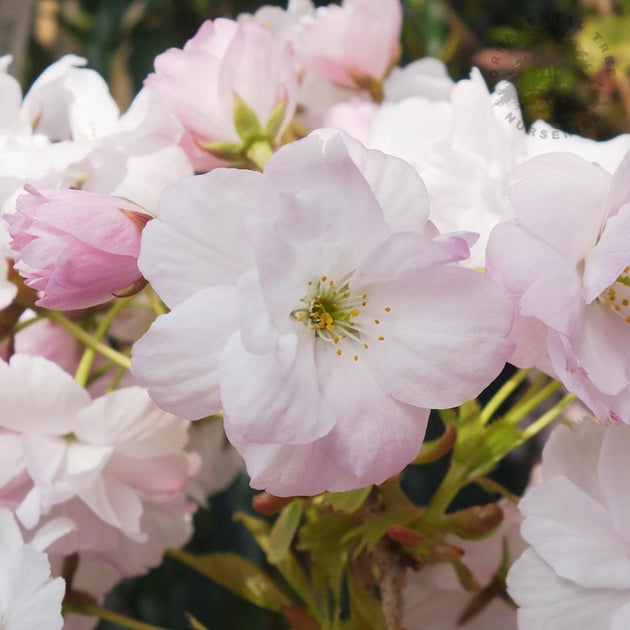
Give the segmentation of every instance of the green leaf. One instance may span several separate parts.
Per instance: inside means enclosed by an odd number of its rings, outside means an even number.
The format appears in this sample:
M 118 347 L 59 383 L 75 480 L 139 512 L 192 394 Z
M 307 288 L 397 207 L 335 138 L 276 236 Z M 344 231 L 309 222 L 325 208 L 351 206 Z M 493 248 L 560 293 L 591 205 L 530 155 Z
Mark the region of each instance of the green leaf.
M 264 136 L 260 123 L 256 114 L 243 100 L 235 91 L 234 96 L 233 120 L 236 130 L 239 136 L 246 144 L 256 139 Z
M 244 150 L 242 146 L 234 143 L 218 141 L 216 142 L 198 143 L 201 148 L 219 159 L 228 162 L 234 162 L 242 159 Z
M 327 492 L 322 495 L 322 500 L 324 504 L 329 505 L 336 511 L 348 513 L 352 513 L 359 509 L 370 494 L 373 486 L 370 485 L 364 488 L 342 492 Z
M 273 109 L 267 122 L 265 128 L 265 135 L 269 142 L 273 144 L 277 137 L 285 117 L 287 101 L 286 94 Z
M 283 608 L 293 605 L 291 601 L 262 569 L 250 561 L 234 553 L 217 553 L 201 556 L 195 556 L 181 550 L 171 550 L 170 554 L 179 561 L 193 568 L 202 574 L 241 597 L 258 606 L 277 612 L 281 612 Z
M 275 564 L 287 557 L 302 516 L 303 510 L 303 503 L 302 499 L 296 499 L 290 503 L 282 510 L 273 527 L 270 533 L 268 559 L 271 564 Z
M 309 552 L 312 560 L 311 574 L 316 592 L 323 594 L 324 603 L 328 604 L 328 593 L 332 596 L 332 604 L 335 609 L 339 608 L 341 600 L 343 574 L 348 558 L 348 551 L 339 542 L 347 532 L 357 525 L 359 520 L 356 515 L 344 514 L 318 513 L 316 519 L 303 526 L 300 530 L 297 546 L 299 550 Z M 327 617 L 332 617 L 329 606 Z
M 278 571 L 295 592 L 307 606 L 310 614 L 319 619 L 319 612 L 317 608 L 311 586 L 301 566 L 293 554 L 289 553 L 275 565 Z M 242 522 L 254 537 L 263 551 L 268 555 L 270 548 L 270 536 L 271 528 L 267 521 L 261 518 L 255 517 L 243 512 L 238 512 L 233 515 L 233 520 Z
M 351 624 L 347 626 L 347 630 L 385 630 L 385 620 L 378 600 L 358 585 L 353 575 L 348 573 L 347 580 L 350 599 L 351 617 Z

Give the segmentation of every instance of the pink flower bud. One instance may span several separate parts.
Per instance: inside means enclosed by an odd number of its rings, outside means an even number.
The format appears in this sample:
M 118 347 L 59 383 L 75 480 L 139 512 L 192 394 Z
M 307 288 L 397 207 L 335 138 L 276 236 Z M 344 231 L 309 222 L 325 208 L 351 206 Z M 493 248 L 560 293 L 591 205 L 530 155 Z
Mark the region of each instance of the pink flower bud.
M 267 29 L 254 22 L 237 22 L 225 19 L 204 22 L 194 37 L 182 49 L 171 48 L 155 59 L 155 71 L 145 81 L 152 98 L 156 96 L 171 109 L 184 131 L 181 142 L 197 170 L 207 170 L 237 159 L 240 150 L 256 139 L 266 141 L 273 145 L 289 123 L 295 111 L 298 86 L 298 78 L 292 51 L 288 44 L 277 41 Z M 248 112 L 245 122 L 239 112 Z
M 135 204 L 123 199 L 80 190 L 62 189 L 50 189 L 39 191 L 27 184 L 26 193 L 17 199 L 16 213 L 5 216 L 10 226 L 11 246 L 17 253 L 15 268 L 24 278 L 27 285 L 41 292 L 37 305 L 53 309 L 69 310 L 88 307 L 108 301 L 115 294 L 130 294 L 130 289 L 139 290 L 146 283 L 137 267 L 142 228 L 151 217 Z

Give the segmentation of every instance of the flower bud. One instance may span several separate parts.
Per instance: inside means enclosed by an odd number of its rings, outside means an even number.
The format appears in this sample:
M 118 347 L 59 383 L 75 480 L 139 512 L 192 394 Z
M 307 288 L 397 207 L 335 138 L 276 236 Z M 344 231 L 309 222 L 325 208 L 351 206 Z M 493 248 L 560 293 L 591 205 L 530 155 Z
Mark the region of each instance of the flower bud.
M 503 513 L 500 507 L 494 503 L 481 506 L 474 506 L 445 516 L 440 523 L 441 528 L 461 538 L 470 540 L 482 538 L 490 534 L 503 521 Z
M 220 18 L 213 21 L 206 21 L 182 49 L 171 48 L 155 59 L 155 71 L 145 81 L 152 98 L 158 97 L 173 113 L 184 131 L 180 141 L 197 171 L 208 170 L 227 163 L 236 164 L 246 158 L 251 145 L 261 142 L 273 146 L 292 118 L 295 110 L 298 87 L 298 78 L 292 51 L 288 45 L 277 41 L 267 29 L 254 22 L 238 22 Z
M 423 537 L 416 532 L 403 526 L 396 525 L 388 526 L 388 537 L 392 540 L 408 547 L 417 547 L 421 545 L 423 541 Z
M 142 228 L 151 217 L 133 203 L 122 199 L 80 190 L 52 189 L 39 191 L 26 185 L 26 193 L 17 199 L 16 213 L 4 215 L 10 227 L 11 246 L 17 253 L 15 268 L 25 280 L 26 285 L 40 292 L 36 305 L 52 309 L 69 310 L 90 307 L 110 300 L 113 295 L 129 295 L 141 289 L 146 283 L 137 267 Z
M 277 497 L 265 491 L 253 497 L 252 504 L 253 509 L 259 513 L 265 515 L 272 515 L 279 512 L 289 503 L 295 498 L 293 497 Z

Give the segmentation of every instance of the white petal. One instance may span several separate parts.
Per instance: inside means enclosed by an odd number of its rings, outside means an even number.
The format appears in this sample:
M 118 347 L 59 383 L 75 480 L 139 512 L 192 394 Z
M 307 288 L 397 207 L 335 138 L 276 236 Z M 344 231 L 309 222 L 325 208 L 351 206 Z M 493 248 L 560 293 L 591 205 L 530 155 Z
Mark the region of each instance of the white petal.
M 518 612 L 518 630 L 576 630 L 576 628 L 605 630 L 609 628 L 615 609 L 627 601 L 628 591 L 618 590 L 588 589 L 557 576 L 554 571 L 531 549 L 524 552 L 510 569 L 507 580 L 509 593 L 521 608 Z
M 300 444 L 311 442 L 327 434 L 335 424 L 335 418 L 322 396 L 318 386 L 313 343 L 313 332 L 302 326 L 296 328 L 297 333 L 280 336 L 271 352 L 264 354 L 249 353 L 244 347 L 239 332 L 232 336 L 220 358 L 221 395 L 226 415 L 226 429 L 235 440 L 262 443 Z
M 594 422 L 585 421 L 571 426 L 558 425 L 551 434 L 545 446 L 543 453 L 543 475 L 545 480 L 549 480 L 559 476 L 565 476 L 600 504 L 604 503 L 600 485 L 597 478 L 593 473 L 597 468 L 600 455 L 601 444 L 606 434 L 606 428 Z
M 15 355 L 11 358 L 10 365 L 0 362 L 0 391 L 2 391 L 2 404 L 0 408 L 0 425 L 19 432 L 34 431 L 49 435 L 62 435 L 73 431 L 74 415 L 83 407 L 89 404 L 90 398 L 86 391 L 78 385 L 71 376 L 54 363 L 43 358 L 23 355 Z
M 199 291 L 169 313 L 158 318 L 144 336 L 132 348 L 132 371 L 140 383 L 148 389 L 150 395 L 160 407 L 183 418 L 196 419 L 218 412 L 222 407 L 219 390 L 218 359 L 227 341 L 237 327 L 236 292 L 234 287 L 218 286 Z
M 406 241 L 410 239 L 401 234 L 394 237 L 365 264 L 363 291 L 368 295 L 368 306 L 361 313 L 361 322 L 365 322 L 365 341 L 371 348 L 365 355 L 375 379 L 386 392 L 403 402 L 426 408 L 455 406 L 477 395 L 502 369 L 513 347 L 506 339 L 512 322 L 512 304 L 484 275 L 470 270 L 446 265 L 427 267 L 423 249 L 419 247 L 414 259 Z M 388 280 L 380 267 L 387 269 L 396 258 L 390 250 L 399 254 L 400 272 Z M 370 275 L 377 281 L 370 283 Z
M 510 175 L 514 178 L 520 178 L 519 182 L 510 187 L 508 194 L 520 222 L 529 230 L 565 257 L 569 264 L 574 265 L 592 248 L 597 240 L 607 209 L 607 197 L 611 176 L 599 166 L 587 162 L 570 153 L 551 153 L 536 157 L 518 166 Z
M 149 222 L 143 231 L 139 267 L 163 300 L 171 307 L 184 301 L 199 289 L 214 285 L 234 283 L 240 274 L 254 265 L 244 220 L 250 214 L 272 215 L 285 203 L 259 173 L 234 169 L 217 169 L 204 175 L 184 178 L 164 191 L 157 208 L 158 219 Z
M 608 508 L 614 531 L 630 544 L 630 503 L 626 484 L 624 482 L 625 472 L 628 467 L 628 456 L 630 445 L 630 427 L 623 425 L 618 427 L 610 426 L 603 429 L 604 434 L 600 454 L 598 470 L 599 484 L 605 500 L 605 504 Z
M 332 491 L 342 491 L 364 487 L 370 483 L 357 477 L 350 472 L 339 467 L 330 454 L 331 438 L 330 434 L 312 443 L 301 445 L 248 444 L 235 441 L 228 431 L 228 436 L 247 464 L 247 471 L 251 478 L 250 484 L 254 489 L 265 489 L 277 496 L 295 496 L 304 495 L 311 496 L 327 490 Z
M 401 471 L 418 454 L 425 432 L 430 410 L 410 406 L 399 402 L 385 393 L 374 379 L 365 360 L 366 351 L 361 347 L 355 362 L 352 348 L 342 342 L 343 354 L 338 356 L 331 344 L 322 341 L 317 345 L 316 358 L 321 392 L 336 417 L 336 424 L 332 432 L 329 446 L 331 455 L 340 467 L 363 479 L 371 479 L 370 483 L 379 483 Z
M 532 489 L 521 502 L 520 507 L 526 518 L 522 527 L 522 535 L 545 561 L 550 564 L 558 575 L 587 587 L 596 588 L 630 588 L 630 560 L 627 555 L 625 542 L 614 532 L 608 511 L 605 507 L 597 503 L 565 477 L 556 477 Z

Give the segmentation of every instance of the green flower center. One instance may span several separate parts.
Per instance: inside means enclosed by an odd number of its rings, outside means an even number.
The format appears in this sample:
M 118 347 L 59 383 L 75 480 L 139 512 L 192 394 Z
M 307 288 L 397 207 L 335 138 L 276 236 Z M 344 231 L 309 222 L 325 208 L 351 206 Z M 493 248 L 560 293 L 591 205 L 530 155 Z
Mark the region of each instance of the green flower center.
M 303 305 L 291 312 L 290 317 L 296 321 L 301 322 L 315 332 L 315 336 L 336 343 L 343 338 L 350 337 L 356 340 L 360 340 L 361 328 L 357 320 L 360 315 L 361 309 L 367 305 L 368 294 L 354 295 L 350 288 L 348 280 L 351 274 L 337 283 L 326 276 L 322 276 L 316 281 L 308 281 L 306 294 L 299 300 Z

